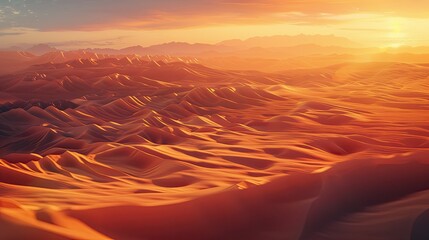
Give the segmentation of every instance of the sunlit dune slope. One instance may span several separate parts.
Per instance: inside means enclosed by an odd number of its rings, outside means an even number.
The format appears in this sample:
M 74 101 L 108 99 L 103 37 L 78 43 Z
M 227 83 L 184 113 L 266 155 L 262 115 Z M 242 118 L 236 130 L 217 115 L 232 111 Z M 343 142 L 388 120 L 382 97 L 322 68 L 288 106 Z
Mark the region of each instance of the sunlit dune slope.
M 428 235 L 429 179 L 429 65 L 391 62 L 346 63 L 320 68 L 283 71 L 279 73 L 219 70 L 186 61 L 151 61 L 139 58 L 80 58 L 65 62 L 40 63 L 0 78 L 0 239 L 268 239 L 299 239 L 304 240 L 327 239 L 384 239 L 388 240 L 421 239 Z

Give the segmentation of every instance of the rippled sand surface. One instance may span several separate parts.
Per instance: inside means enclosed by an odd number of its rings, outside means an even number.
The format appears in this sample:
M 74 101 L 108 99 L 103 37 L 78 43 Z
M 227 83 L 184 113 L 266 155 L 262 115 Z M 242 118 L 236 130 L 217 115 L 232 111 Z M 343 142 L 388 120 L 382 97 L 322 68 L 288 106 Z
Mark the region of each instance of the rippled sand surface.
M 286 71 L 281 73 L 269 73 L 217 70 L 200 65 L 181 62 L 143 61 L 137 58 L 107 58 L 98 60 L 81 59 L 63 63 L 46 63 L 0 77 L 0 239 L 240 239 L 294 239 L 377 240 L 428 239 L 429 219 L 429 66 L 397 63 L 348 63 L 325 68 Z

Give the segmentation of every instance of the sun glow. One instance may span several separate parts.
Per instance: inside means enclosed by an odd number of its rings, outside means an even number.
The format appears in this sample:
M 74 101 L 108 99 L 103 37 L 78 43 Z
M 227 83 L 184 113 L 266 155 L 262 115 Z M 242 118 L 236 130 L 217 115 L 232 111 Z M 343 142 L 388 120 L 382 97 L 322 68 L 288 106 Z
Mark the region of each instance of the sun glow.
M 388 20 L 388 27 L 389 25 L 388 31 L 387 38 L 389 42 L 388 47 L 394 48 L 398 48 L 404 45 L 407 37 L 407 33 L 403 30 L 405 29 L 404 25 L 406 25 L 406 21 L 404 19 L 400 18 L 392 18 Z

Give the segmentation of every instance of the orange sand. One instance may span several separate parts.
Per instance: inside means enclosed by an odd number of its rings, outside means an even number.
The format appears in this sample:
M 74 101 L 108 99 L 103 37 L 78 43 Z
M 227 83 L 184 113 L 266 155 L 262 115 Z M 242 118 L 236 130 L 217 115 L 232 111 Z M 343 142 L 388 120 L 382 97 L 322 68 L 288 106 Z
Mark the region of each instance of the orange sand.
M 0 239 L 193 239 L 243 239 L 362 240 L 383 239 L 390 240 L 421 239 L 428 234 L 429 180 L 429 65 L 397 63 L 348 63 L 321 68 L 268 73 L 218 70 L 195 64 L 182 62 L 147 61 L 139 58 L 103 58 L 97 59 L 80 59 L 62 63 L 45 63 L 0 77 Z

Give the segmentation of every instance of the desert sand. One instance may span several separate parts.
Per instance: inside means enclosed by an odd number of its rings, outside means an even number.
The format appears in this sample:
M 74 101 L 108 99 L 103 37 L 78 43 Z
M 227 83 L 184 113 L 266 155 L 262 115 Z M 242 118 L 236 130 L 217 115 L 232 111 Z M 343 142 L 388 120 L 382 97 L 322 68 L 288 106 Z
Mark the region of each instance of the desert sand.
M 272 72 L 228 70 L 204 66 L 191 59 L 151 59 L 135 56 L 121 57 L 83 53 L 73 55 L 56 52 L 44 60 L 27 53 L 14 53 L 14 67 L 0 76 L 0 239 L 144 239 L 157 240 L 176 239 L 191 240 L 229 239 L 372 240 L 429 239 L 429 65 L 385 61 L 349 62 Z

